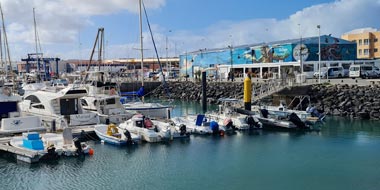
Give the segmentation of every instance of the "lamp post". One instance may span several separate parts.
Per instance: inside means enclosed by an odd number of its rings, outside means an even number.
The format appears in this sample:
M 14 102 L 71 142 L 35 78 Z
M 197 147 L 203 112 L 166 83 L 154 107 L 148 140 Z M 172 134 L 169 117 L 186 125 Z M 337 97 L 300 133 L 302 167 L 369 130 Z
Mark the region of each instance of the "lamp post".
M 318 67 L 319 73 L 318 82 L 320 85 L 321 81 L 321 48 L 320 33 L 320 25 L 317 25 L 318 31 Z
M 187 65 L 188 57 L 187 59 L 188 54 L 187 56 L 187 50 L 185 55 L 186 57 L 185 62 L 186 60 L 185 65 L 185 78 L 186 82 L 188 79 L 187 68 L 188 70 Z
M 230 66 L 231 64 L 230 73 L 231 73 L 230 76 L 231 82 L 235 81 L 234 80 L 233 65 L 233 58 L 232 45 L 229 45 L 228 47 L 230 50 Z
M 170 66 L 169 63 L 168 58 L 169 60 L 168 55 L 168 35 L 166 35 L 166 60 L 167 74 L 168 72 L 167 76 L 169 77 L 171 68 L 171 64 Z M 167 31 L 170 33 L 171 31 L 172 30 Z

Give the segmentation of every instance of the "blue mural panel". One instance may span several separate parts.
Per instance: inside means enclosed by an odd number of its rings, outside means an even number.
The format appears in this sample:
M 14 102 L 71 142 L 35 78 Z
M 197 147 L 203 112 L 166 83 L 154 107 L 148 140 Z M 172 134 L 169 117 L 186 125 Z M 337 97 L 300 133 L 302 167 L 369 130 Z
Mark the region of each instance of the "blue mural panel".
M 214 67 L 217 65 L 228 65 L 251 64 L 269 63 L 278 62 L 293 62 L 301 60 L 306 61 L 318 61 L 318 37 L 309 38 L 303 39 L 303 41 L 295 39 L 275 44 L 269 44 L 258 46 L 252 46 L 228 48 L 212 51 L 203 50 L 180 56 L 181 73 L 183 74 L 187 72 L 190 76 L 194 67 L 205 68 Z M 325 35 L 321 37 L 321 60 L 325 61 L 328 60 L 356 60 L 356 44 L 351 42 Z

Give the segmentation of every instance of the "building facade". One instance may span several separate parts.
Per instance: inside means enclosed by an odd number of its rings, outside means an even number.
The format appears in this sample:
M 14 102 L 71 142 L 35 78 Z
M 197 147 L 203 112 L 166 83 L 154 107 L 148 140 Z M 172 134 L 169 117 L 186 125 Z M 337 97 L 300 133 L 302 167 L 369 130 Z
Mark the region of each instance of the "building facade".
M 367 28 L 363 28 L 365 29 L 357 29 L 342 35 L 341 38 L 346 40 L 349 41 L 355 42 L 357 45 L 357 58 L 360 59 L 380 59 L 380 40 L 379 42 L 380 36 L 380 31 L 375 29 Z
M 287 73 L 296 71 L 301 72 L 307 72 L 312 74 L 317 68 L 316 64 L 319 60 L 319 36 L 300 39 L 287 40 L 268 43 L 248 45 L 209 50 L 205 49 L 180 55 L 180 67 L 182 75 L 188 75 L 193 78 L 199 70 L 205 69 L 218 71 L 217 75 L 222 78 L 226 78 L 231 71 L 240 76 L 249 71 L 263 77 L 265 73 L 275 73 L 279 76 L 283 73 Z M 321 61 L 325 62 L 333 61 L 356 60 L 356 43 L 333 37 L 326 35 L 320 36 L 321 54 Z

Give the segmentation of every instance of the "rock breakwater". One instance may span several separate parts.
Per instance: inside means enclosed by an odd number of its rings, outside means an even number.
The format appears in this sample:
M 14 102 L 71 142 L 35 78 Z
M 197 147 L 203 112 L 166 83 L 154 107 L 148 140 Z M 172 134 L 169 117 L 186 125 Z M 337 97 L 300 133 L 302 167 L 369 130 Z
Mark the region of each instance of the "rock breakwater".
M 320 85 L 314 85 L 309 88 L 307 93 L 310 97 L 311 103 L 315 105 L 318 110 L 323 111 L 326 115 L 330 115 L 364 119 L 380 119 L 380 89 L 378 85 L 366 86 L 349 85 L 345 84 L 333 85 L 322 84 Z M 207 85 L 207 99 L 209 103 L 218 103 L 218 98 L 232 98 L 243 99 L 243 83 L 233 82 L 209 82 Z M 196 101 L 200 101 L 202 97 L 201 84 L 192 82 L 170 82 L 166 84 L 170 93 L 170 98 L 176 99 Z M 167 97 L 166 92 L 162 85 L 149 94 L 151 96 L 157 98 Z M 285 89 L 285 94 L 278 93 L 282 95 L 295 96 L 296 94 L 288 92 L 297 92 L 297 86 L 289 89 Z M 260 88 L 261 83 L 253 83 L 252 88 Z
M 311 98 L 311 102 L 315 103 L 315 105 L 319 110 L 323 110 L 325 114 L 330 115 L 349 117 L 353 118 L 368 119 L 373 119 L 377 120 L 380 119 L 380 88 L 376 85 L 366 86 L 348 85 L 345 84 L 341 85 L 315 85 L 310 88 L 309 94 Z

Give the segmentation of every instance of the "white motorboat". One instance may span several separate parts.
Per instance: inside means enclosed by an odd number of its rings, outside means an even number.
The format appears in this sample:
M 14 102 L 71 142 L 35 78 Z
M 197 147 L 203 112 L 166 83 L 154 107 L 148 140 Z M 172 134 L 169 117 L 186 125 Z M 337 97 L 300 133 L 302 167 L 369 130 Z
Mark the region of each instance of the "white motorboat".
M 0 128 L 0 135 L 3 136 L 11 135 L 16 133 L 20 133 L 30 131 L 44 131 L 45 129 L 41 124 L 40 118 L 36 116 L 21 116 L 21 112 L 17 105 L 23 99 L 18 95 L 12 93 L 10 88 L 6 87 L 0 87 L 0 121 L 1 119 Z
M 157 127 L 158 131 L 162 131 L 166 133 L 168 133 L 165 131 L 169 131 L 170 137 L 170 139 L 185 138 L 189 138 L 190 134 L 190 133 L 187 129 L 186 125 L 184 125 L 177 127 L 175 125 L 172 121 L 166 120 L 167 121 L 157 120 L 151 120 L 152 124 L 156 127 Z
M 122 130 L 119 130 L 115 124 L 111 124 L 107 125 L 103 124 L 99 124 L 94 127 L 95 132 L 100 139 L 107 143 L 122 146 L 120 145 L 125 145 L 138 143 L 141 139 L 142 138 L 138 135 L 134 133 L 132 133 L 125 129 L 121 131 Z
M 187 130 L 193 134 L 202 134 L 200 135 L 212 134 L 213 132 L 210 127 L 208 122 L 207 121 L 205 117 L 205 115 L 186 115 L 188 116 L 176 117 L 172 118 L 171 120 L 175 125 L 177 129 L 177 130 L 181 130 L 181 126 L 182 128 L 184 124 L 185 125 Z
M 62 133 L 64 134 L 48 133 L 40 134 L 36 132 L 31 132 L 23 133 L 22 136 L 15 136 L 10 139 L 10 145 L 20 149 L 23 149 L 32 152 L 37 156 L 44 159 L 56 159 L 60 156 L 76 156 L 80 154 L 93 154 L 93 150 L 85 143 L 81 143 L 75 139 L 73 141 L 71 131 L 67 132 Z M 71 134 L 68 136 L 65 134 Z
M 237 112 L 236 110 L 238 106 L 236 105 L 239 104 L 239 100 L 232 98 L 222 98 L 218 100 L 221 101 L 218 112 L 212 112 L 207 114 L 207 118 L 208 117 L 218 122 L 218 124 L 224 126 L 228 130 L 236 128 L 237 129 L 241 130 L 245 130 L 253 128 L 260 128 L 258 121 L 251 116 L 242 114 Z
M 259 115 L 254 115 L 254 117 L 258 119 L 261 122 L 264 129 L 285 130 L 311 130 L 310 125 L 307 124 L 303 121 L 294 113 L 290 114 L 288 118 L 282 118 L 275 114 L 270 114 L 266 109 L 262 109 L 260 110 L 261 114 Z
M 80 103 L 80 98 L 87 95 L 87 91 L 83 88 L 73 87 L 68 87 L 58 91 L 51 91 L 47 90 L 43 91 L 42 90 L 31 93 L 25 96 L 23 101 L 19 103 L 19 107 L 23 114 L 28 115 L 33 115 L 41 117 L 42 121 L 42 124 L 48 128 L 55 130 L 61 130 L 68 127 L 77 128 L 88 128 L 94 125 L 99 123 L 99 117 L 97 113 L 89 112 L 83 109 L 82 105 Z
M 251 107 L 254 110 L 266 109 L 271 115 L 276 115 L 281 118 L 284 119 L 288 118 L 290 114 L 295 113 L 301 120 L 306 122 L 315 123 L 324 119 L 325 115 L 320 113 L 313 107 L 309 106 L 306 110 L 307 111 L 289 109 L 286 105 L 284 101 L 281 101 L 279 106 L 270 106 L 266 105 L 260 106 L 255 105 Z
M 135 133 L 136 134 L 141 135 L 142 140 L 148 142 L 160 142 L 167 139 L 170 139 L 170 130 L 159 130 L 159 128 L 152 123 L 151 120 L 140 114 L 137 114 L 130 119 L 120 124 L 119 127 L 122 130 L 126 129 L 127 130 L 131 133 Z

